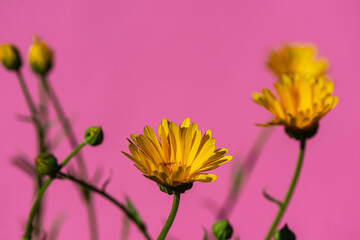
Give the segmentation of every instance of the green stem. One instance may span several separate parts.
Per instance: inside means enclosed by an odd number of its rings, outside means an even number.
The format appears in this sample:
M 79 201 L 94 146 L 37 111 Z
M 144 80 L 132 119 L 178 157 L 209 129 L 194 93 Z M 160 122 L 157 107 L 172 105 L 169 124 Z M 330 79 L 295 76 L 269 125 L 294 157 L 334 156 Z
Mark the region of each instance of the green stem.
M 161 240 L 165 239 L 166 236 L 171 227 L 174 220 L 179 206 L 180 198 L 180 194 L 176 193 L 176 195 L 174 192 L 173 197 L 174 195 L 173 200 L 172 208 L 171 210 L 167 220 L 162 230 L 157 239 L 157 240 Z
M 33 226 L 32 224 L 40 203 L 42 197 L 48 187 L 54 179 L 55 178 L 48 178 L 41 187 L 38 191 L 37 195 L 30 212 L 27 221 L 25 233 L 23 237 L 23 240 L 30 240 L 32 236 Z M 73 150 L 68 156 L 59 166 L 59 170 L 65 166 L 73 156 L 81 150 L 87 143 L 85 140 L 83 143 L 82 143 Z
M 136 220 L 135 216 L 129 211 L 125 205 L 121 203 L 113 197 L 112 196 L 108 194 L 103 190 L 98 189 L 97 187 L 77 178 L 69 174 L 66 174 L 59 172 L 58 175 L 66 178 L 84 187 L 93 192 L 97 193 L 107 199 L 115 205 L 121 210 L 125 213 L 128 218 L 135 223 L 141 232 L 147 240 L 151 240 L 151 238 L 147 232 L 145 227 L 143 225 L 139 225 Z
M 282 218 L 286 210 L 290 200 L 292 196 L 299 178 L 299 176 L 301 169 L 303 161 L 306 144 L 306 140 L 301 140 L 300 144 L 300 148 L 297 165 L 291 182 L 288 190 L 283 202 L 282 203 L 270 229 L 265 239 L 270 240 L 274 234 L 278 225 Z

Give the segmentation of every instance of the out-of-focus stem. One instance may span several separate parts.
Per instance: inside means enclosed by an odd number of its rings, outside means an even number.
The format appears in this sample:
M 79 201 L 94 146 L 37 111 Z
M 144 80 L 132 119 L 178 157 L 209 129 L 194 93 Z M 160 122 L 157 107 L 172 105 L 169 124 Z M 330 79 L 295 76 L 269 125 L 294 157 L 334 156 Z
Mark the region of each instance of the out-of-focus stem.
M 244 179 L 248 177 L 252 171 L 256 164 L 260 154 L 273 130 L 273 128 L 262 128 L 261 132 L 257 137 L 250 150 L 245 160 L 245 164 L 237 169 L 235 173 L 236 182 L 236 186 L 232 186 L 223 204 L 221 209 L 217 212 L 217 219 L 228 219 L 234 208 L 241 192 L 241 188 L 243 184 Z
M 43 77 L 42 83 L 47 95 L 53 106 L 57 116 L 61 123 L 65 134 L 67 137 L 72 148 L 73 148 L 79 144 L 76 138 L 75 134 L 69 121 L 63 109 L 61 104 L 47 79 Z M 81 189 L 83 198 L 85 200 L 89 221 L 89 228 L 91 240 L 97 240 L 98 238 L 97 224 L 96 217 L 96 213 L 94 205 L 90 194 L 87 189 L 83 188 Z M 77 163 L 81 178 L 86 180 L 88 178 L 86 168 L 82 154 L 81 153 L 76 156 Z
M 45 120 L 40 117 L 42 117 L 39 113 L 36 107 L 29 91 L 22 74 L 19 69 L 16 73 L 22 91 L 29 109 L 31 114 L 31 118 L 35 127 L 37 133 L 38 145 L 38 155 L 47 151 L 45 139 L 46 132 L 44 124 L 45 124 Z M 36 217 L 35 228 L 34 226 L 36 236 L 39 236 L 41 232 L 41 214 L 42 210 L 41 205 L 41 199 L 39 199 L 38 207 L 34 217 Z M 36 180 L 37 192 L 42 186 L 42 180 L 41 176 L 37 175 Z M 40 105 L 45 104 L 46 100 L 43 95 L 40 99 Z M 44 91 L 41 90 L 42 86 L 39 82 L 39 90 L 44 96 Z M 41 111 L 46 111 L 46 109 L 40 110 L 41 114 Z

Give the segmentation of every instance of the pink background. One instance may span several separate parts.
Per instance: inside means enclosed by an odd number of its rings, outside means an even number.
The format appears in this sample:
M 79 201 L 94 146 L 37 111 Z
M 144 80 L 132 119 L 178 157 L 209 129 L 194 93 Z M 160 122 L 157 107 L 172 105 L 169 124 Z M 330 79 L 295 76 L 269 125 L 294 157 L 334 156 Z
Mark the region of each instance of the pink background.
M 51 45 L 56 54 L 55 67 L 49 78 L 67 111 L 75 121 L 75 130 L 80 140 L 87 126 L 101 125 L 105 132 L 105 142 L 97 148 L 88 147 L 83 150 L 89 171 L 92 176 L 96 169 L 103 169 L 102 183 L 112 171 L 113 179 L 107 190 L 122 201 L 125 194 L 131 197 L 145 220 L 153 238 L 159 233 L 171 207 L 172 198 L 159 191 L 157 185 L 143 177 L 121 151 L 128 151 L 126 138 L 132 133 L 140 133 L 145 124 L 156 127 L 163 117 L 178 123 L 188 116 L 204 130 L 211 129 L 219 147 L 226 147 L 236 159 L 212 172 L 218 175 L 218 180 L 208 184 L 198 183 L 182 197 L 179 213 L 170 232 L 169 239 L 200 239 L 203 235 L 202 227 L 210 227 L 216 217 L 203 203 L 210 199 L 218 204 L 222 203 L 228 190 L 232 164 L 246 155 L 260 130 L 254 123 L 266 121 L 270 115 L 251 101 L 251 93 L 273 85 L 274 78 L 264 68 L 265 57 L 269 49 L 285 42 L 311 42 L 318 46 L 320 55 L 328 58 L 331 63 L 331 75 L 335 82 L 335 95 L 339 97 L 339 105 L 323 119 L 317 136 L 309 141 L 302 174 L 292 202 L 283 220 L 295 231 L 299 239 L 360 239 L 360 197 L 359 96 L 360 6 L 358 1 L 307 0 L 303 1 L 276 0 L 234 1 L 163 1 L 75 1 L 65 0 L 59 1 L 1 0 L 0 5 L 0 42 L 14 42 L 25 56 L 33 34 L 38 34 Z M 0 68 L 0 100 L 2 135 L 0 139 L 0 239 L 19 239 L 23 232 L 23 226 L 33 200 L 33 184 L 30 178 L 10 164 L 10 158 L 21 152 L 32 158 L 37 154 L 33 126 L 15 120 L 16 114 L 29 114 L 15 76 Z M 283 197 L 294 169 L 299 145 L 285 135 L 279 126 L 270 137 L 230 219 L 235 229 L 235 234 L 246 240 L 263 238 L 278 208 L 263 198 L 261 192 L 265 185 L 274 196 Z M 74 185 L 65 181 L 55 181 L 46 195 L 45 229 L 48 229 L 56 216 L 63 216 L 65 220 L 60 231 L 59 239 L 89 239 L 85 208 Z M 101 239 L 119 239 L 122 214 L 104 199 L 95 197 Z M 35 98 L 37 90 L 35 78 L 26 65 L 22 70 Z M 65 140 L 53 153 L 62 160 L 71 150 Z M 142 238 L 133 226 L 130 239 Z

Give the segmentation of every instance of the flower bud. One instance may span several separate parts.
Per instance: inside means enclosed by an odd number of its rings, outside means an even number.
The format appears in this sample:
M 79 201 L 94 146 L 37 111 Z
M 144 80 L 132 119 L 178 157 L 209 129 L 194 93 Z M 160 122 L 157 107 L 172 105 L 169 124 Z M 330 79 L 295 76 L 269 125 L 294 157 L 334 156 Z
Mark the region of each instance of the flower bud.
M 219 220 L 213 224 L 212 229 L 213 235 L 215 236 L 216 240 L 223 240 L 230 239 L 233 233 L 233 229 L 228 220 Z
M 55 177 L 55 176 L 59 169 L 59 168 L 56 157 L 50 153 L 43 153 L 36 157 L 35 160 L 36 170 L 40 176 L 50 175 L 51 177 Z
M 8 69 L 9 70 L 19 70 L 22 64 L 19 52 L 17 48 L 13 45 L 9 44 L 1 44 L 0 47 L 0 60 L 4 67 Z
M 275 233 L 274 238 L 276 240 L 296 240 L 296 237 L 294 233 L 288 228 L 287 224 L 285 224 L 285 226 L 279 231 Z
M 33 71 L 38 74 L 42 76 L 44 76 L 51 70 L 53 63 L 53 54 L 49 47 L 43 42 L 35 35 L 33 39 L 33 43 L 30 47 L 28 57 L 29 62 Z
M 88 144 L 92 146 L 96 146 L 102 143 L 103 141 L 104 136 L 101 127 L 89 127 L 86 131 L 84 137 Z

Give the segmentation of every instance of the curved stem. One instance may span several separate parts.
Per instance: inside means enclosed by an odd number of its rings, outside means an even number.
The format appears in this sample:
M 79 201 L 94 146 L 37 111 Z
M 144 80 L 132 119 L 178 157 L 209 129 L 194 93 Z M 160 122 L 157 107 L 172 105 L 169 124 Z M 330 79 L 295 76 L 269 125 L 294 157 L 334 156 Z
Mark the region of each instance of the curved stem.
M 172 208 L 169 215 L 167 220 L 162 230 L 157 239 L 157 240 L 161 240 L 165 239 L 166 236 L 171 227 L 174 220 L 179 206 L 180 198 L 180 194 L 173 194 L 173 201 Z
M 126 206 L 107 193 L 103 190 L 101 190 L 95 186 L 88 183 L 73 176 L 69 174 L 66 174 L 59 172 L 58 175 L 66 178 L 84 187 L 93 192 L 97 193 L 107 199 L 115 205 L 124 212 L 129 219 L 135 223 L 141 232 L 147 240 L 151 240 L 151 238 L 147 232 L 145 227 L 137 222 L 134 215 L 128 210 Z
M 283 202 L 281 204 L 279 210 L 267 235 L 265 239 L 270 240 L 274 234 L 278 225 L 284 214 L 286 210 L 290 200 L 292 196 L 299 178 L 299 176 L 301 169 L 303 161 L 306 143 L 306 140 L 301 140 L 300 144 L 300 148 L 297 165 L 291 182 L 288 190 Z
M 30 240 L 32 236 L 33 226 L 32 224 L 37 211 L 42 197 L 48 187 L 54 179 L 55 178 L 48 178 L 41 187 L 38 191 L 37 195 L 32 207 L 27 221 L 25 233 L 23 237 L 23 240 Z M 85 140 L 83 143 L 82 143 L 72 151 L 69 155 L 59 166 L 59 170 L 67 164 L 72 157 L 84 147 L 87 143 Z

